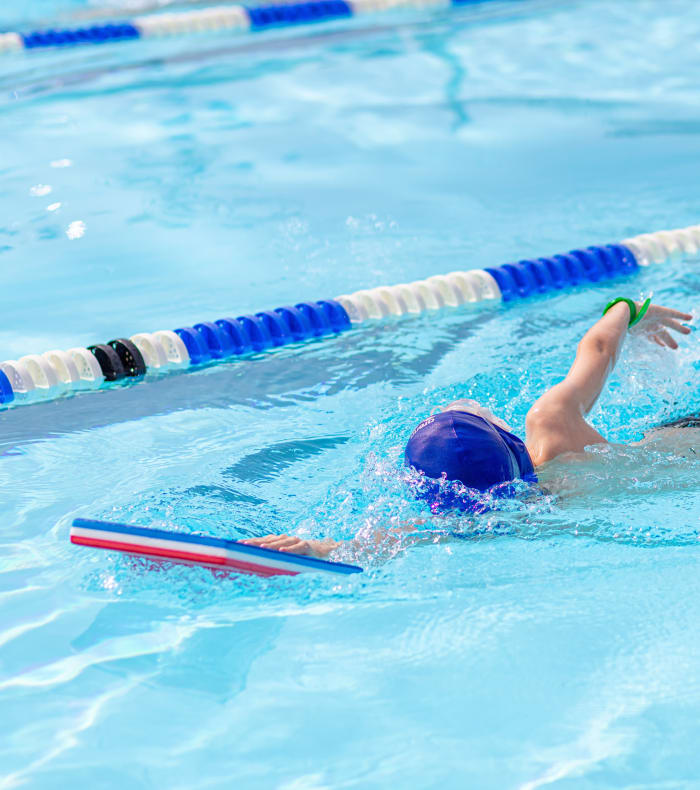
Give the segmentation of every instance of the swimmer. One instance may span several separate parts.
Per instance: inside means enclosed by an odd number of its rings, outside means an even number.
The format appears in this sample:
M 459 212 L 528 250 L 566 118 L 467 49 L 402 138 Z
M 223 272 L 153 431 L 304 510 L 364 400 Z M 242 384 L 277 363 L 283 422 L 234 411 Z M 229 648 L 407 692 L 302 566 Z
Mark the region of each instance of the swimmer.
M 672 333 L 687 335 L 691 330 L 680 322 L 692 320 L 691 314 L 652 304 L 649 299 L 640 304 L 622 297 L 609 302 L 601 318 L 586 332 L 578 346 L 575 359 L 566 377 L 542 395 L 532 406 L 527 414 L 525 441 L 513 434 L 504 422 L 474 400 L 459 400 L 450 404 L 440 412 L 424 419 L 412 432 L 405 450 L 405 463 L 420 473 L 427 484 L 433 513 L 452 508 L 466 509 L 463 498 L 453 497 L 437 482 L 446 479 L 482 492 L 518 479 L 535 482 L 537 469 L 565 453 L 580 453 L 592 445 L 607 443 L 605 438 L 587 422 L 586 417 L 594 407 L 617 361 L 628 330 L 643 335 L 660 346 L 676 351 L 678 345 Z M 333 540 L 308 540 L 288 535 L 270 535 L 243 541 L 247 544 L 324 558 L 343 544 Z

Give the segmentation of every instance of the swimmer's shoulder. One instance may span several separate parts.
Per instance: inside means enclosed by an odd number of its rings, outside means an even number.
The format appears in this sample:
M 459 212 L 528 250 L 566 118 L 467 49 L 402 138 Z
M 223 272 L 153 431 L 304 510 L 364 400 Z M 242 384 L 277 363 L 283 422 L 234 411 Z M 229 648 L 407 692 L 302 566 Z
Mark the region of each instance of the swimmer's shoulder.
M 551 408 L 533 409 L 528 413 L 526 421 L 526 444 L 534 465 L 538 468 L 567 453 L 583 453 L 588 446 L 599 444 L 606 444 L 607 440 L 580 415 L 562 406 L 555 406 Z

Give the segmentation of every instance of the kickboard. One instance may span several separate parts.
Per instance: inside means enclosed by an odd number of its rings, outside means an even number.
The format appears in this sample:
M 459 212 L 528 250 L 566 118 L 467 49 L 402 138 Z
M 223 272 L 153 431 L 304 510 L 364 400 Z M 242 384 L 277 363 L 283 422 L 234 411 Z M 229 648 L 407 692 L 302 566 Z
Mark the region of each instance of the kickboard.
M 344 575 L 362 572 L 362 567 L 243 544 L 238 541 L 200 535 L 79 518 L 73 521 L 70 532 L 70 540 L 73 544 L 116 551 L 145 557 L 155 560 L 202 566 L 214 569 L 266 576 L 281 575 L 294 575 L 307 572 L 324 572 Z

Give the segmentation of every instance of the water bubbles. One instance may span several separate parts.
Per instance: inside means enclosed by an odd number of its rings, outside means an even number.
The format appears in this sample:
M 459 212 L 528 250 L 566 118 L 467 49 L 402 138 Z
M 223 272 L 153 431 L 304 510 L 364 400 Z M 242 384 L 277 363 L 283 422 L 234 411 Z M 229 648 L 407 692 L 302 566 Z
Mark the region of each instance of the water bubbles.
M 86 224 L 81 220 L 77 220 L 70 223 L 66 231 L 66 236 L 71 240 L 75 240 L 83 237 L 85 233 L 86 228 Z

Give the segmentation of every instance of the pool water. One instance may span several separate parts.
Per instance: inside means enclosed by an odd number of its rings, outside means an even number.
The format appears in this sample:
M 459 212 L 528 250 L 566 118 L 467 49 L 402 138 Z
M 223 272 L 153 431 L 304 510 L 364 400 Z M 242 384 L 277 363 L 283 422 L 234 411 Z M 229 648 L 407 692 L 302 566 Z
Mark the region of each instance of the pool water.
M 340 336 L 202 370 L 0 412 L 0 787 L 63 788 L 523 788 L 698 787 L 700 725 L 700 432 L 649 437 L 654 424 L 700 409 L 700 340 L 694 331 L 674 354 L 632 337 L 592 421 L 614 444 L 545 469 L 546 489 L 479 517 L 449 522 L 468 539 L 415 547 L 381 537 L 381 529 L 427 515 L 408 495 L 401 464 L 403 445 L 418 419 L 459 396 L 479 399 L 522 432 L 528 406 L 568 370 L 578 339 L 613 295 L 651 293 L 659 303 L 698 312 L 698 260 L 648 268 L 630 279 L 507 306 L 464 308 L 375 323 Z M 6 56 L 0 62 L 0 108 L 3 120 L 0 207 L 1 359 L 232 315 L 597 243 L 698 222 L 700 13 L 693 1 L 532 2 L 393 14 L 257 36 L 205 35 Z M 69 524 L 78 515 L 236 538 L 278 532 L 349 540 L 337 557 L 365 566 L 355 577 L 217 578 L 204 569 L 161 566 L 69 545 Z M 17 30 L 56 19 L 67 25 L 105 10 L 101 2 L 35 1 L 0 10 L 0 25 Z

